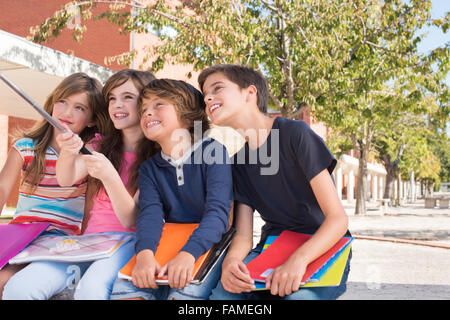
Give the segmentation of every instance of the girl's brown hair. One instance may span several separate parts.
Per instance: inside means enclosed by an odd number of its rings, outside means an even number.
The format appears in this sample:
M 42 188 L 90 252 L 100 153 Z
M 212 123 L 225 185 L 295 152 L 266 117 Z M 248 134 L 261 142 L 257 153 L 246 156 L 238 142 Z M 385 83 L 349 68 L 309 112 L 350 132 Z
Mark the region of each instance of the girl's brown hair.
M 96 132 L 103 134 L 109 131 L 111 126 L 107 106 L 102 94 L 102 85 L 97 79 L 90 77 L 84 73 L 74 73 L 63 80 L 53 91 L 47 98 L 43 107 L 50 115 L 53 113 L 54 104 L 58 101 L 69 97 L 76 94 L 85 92 L 87 94 L 88 104 L 92 112 L 92 115 L 95 125 L 91 127 L 85 127 L 79 135 L 84 142 L 87 142 L 93 138 Z M 45 156 L 47 148 L 49 147 L 53 137 L 53 127 L 44 119 L 35 124 L 35 126 L 28 131 L 19 133 L 18 138 L 31 138 L 36 143 L 33 149 L 35 156 L 31 164 L 26 169 L 22 180 L 22 184 L 26 181 L 33 187 L 28 191 L 30 195 L 34 191 L 44 175 L 45 161 Z
M 129 80 L 131 80 L 138 91 L 139 91 L 149 82 L 155 79 L 155 77 L 151 72 L 128 69 L 124 69 L 111 76 L 105 83 L 103 90 L 104 99 L 108 102 L 112 90 L 122 85 Z M 123 142 L 123 134 L 121 130 L 116 129 L 113 125 L 112 121 L 108 115 L 108 120 L 111 125 L 110 131 L 106 133 L 101 141 L 98 151 L 106 156 L 111 162 L 116 170 L 119 171 L 122 165 L 124 147 Z M 138 171 L 140 164 L 154 154 L 154 143 L 148 140 L 144 142 L 139 142 L 139 147 L 137 150 L 137 159 L 131 168 L 130 177 L 126 188 L 133 194 L 137 191 L 137 183 Z M 103 186 L 100 180 L 91 178 L 94 194 L 104 187 Z
M 183 81 L 170 79 L 155 79 L 145 86 L 140 95 L 138 105 L 139 115 L 142 116 L 142 100 L 148 98 L 151 93 L 163 99 L 166 99 L 173 103 L 180 121 L 187 125 L 193 142 L 202 138 L 193 136 L 197 132 L 196 128 L 201 125 L 201 130 L 202 136 L 211 127 L 205 109 L 205 104 L 203 94 L 193 86 Z

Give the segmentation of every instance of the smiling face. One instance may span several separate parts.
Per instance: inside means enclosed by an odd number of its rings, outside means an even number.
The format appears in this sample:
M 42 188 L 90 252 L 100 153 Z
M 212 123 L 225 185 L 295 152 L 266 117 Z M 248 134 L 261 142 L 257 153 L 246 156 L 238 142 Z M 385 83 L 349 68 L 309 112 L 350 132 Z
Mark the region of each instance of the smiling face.
M 52 114 L 53 117 L 62 124 L 66 124 L 70 129 L 70 130 L 76 134 L 80 134 L 87 126 L 94 126 L 93 113 L 89 105 L 87 94 L 84 92 L 75 94 L 68 96 L 70 97 L 60 99 L 54 103 Z
M 238 116 L 240 111 L 242 111 L 242 106 L 246 105 L 246 89 L 242 89 L 236 84 L 228 80 L 226 76 L 219 72 L 209 75 L 203 86 L 204 100 L 206 104 L 206 112 L 208 116 L 215 125 L 224 126 L 230 126 L 232 119 Z
M 157 142 L 164 148 L 163 144 L 169 142 L 175 130 L 188 128 L 188 126 L 181 121 L 178 116 L 175 105 L 171 101 L 159 97 L 153 94 L 149 94 L 142 98 L 141 111 L 141 118 L 140 122 L 141 128 L 146 138 Z
M 139 93 L 131 79 L 117 87 L 111 90 L 108 97 L 108 108 L 110 117 L 113 122 L 115 129 L 122 130 L 139 126 L 139 119 L 137 109 L 137 100 L 139 96 Z

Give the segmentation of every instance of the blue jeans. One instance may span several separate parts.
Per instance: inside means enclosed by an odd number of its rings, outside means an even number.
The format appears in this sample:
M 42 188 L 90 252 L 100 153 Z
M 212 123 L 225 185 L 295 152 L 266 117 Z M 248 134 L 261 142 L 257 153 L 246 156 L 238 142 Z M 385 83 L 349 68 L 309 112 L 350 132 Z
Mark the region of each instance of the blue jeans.
M 207 300 L 211 293 L 211 290 L 215 287 L 220 278 L 222 264 L 225 254 L 222 255 L 222 256 L 201 284 L 192 284 L 188 285 L 182 289 L 171 288 L 167 285 L 160 285 L 158 289 L 144 288 L 139 288 L 133 285 L 132 281 L 121 279 L 117 279 L 114 284 L 111 296 L 111 300 L 138 298 L 143 298 L 147 300 Z
M 346 284 L 350 268 L 350 263 L 352 252 L 350 251 L 349 257 L 339 286 L 327 287 L 313 287 L 301 288 L 297 291 L 289 295 L 282 298 L 278 296 L 271 295 L 269 290 L 258 291 L 239 293 L 230 293 L 224 289 L 221 282 L 219 280 L 217 287 L 212 292 L 209 300 L 267 300 L 272 299 L 295 300 L 335 300 L 346 291 Z M 244 260 L 245 265 L 246 264 L 255 258 L 261 253 L 262 244 L 251 251 Z
M 129 261 L 134 254 L 135 238 L 124 244 L 109 258 L 77 263 L 71 262 L 37 261 L 31 263 L 12 277 L 4 287 L 3 300 L 47 300 L 54 295 L 63 291 L 66 287 L 75 288 L 74 298 L 82 300 L 108 300 L 111 293 L 113 283 L 117 276 L 118 271 Z

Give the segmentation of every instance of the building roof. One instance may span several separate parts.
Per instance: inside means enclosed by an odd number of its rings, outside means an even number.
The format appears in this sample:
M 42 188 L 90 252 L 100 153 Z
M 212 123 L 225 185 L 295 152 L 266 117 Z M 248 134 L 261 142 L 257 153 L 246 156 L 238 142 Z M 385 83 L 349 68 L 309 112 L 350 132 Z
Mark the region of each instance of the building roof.
M 41 45 L 36 44 L 16 35 L 0 30 L 0 72 L 10 79 L 40 105 L 44 104 L 46 98 L 62 79 L 75 72 L 84 72 L 91 76 L 96 78 L 103 82 L 114 73 L 114 71 L 90 62 Z M 39 120 L 41 116 L 20 97 L 2 82 L 0 80 L 0 114 L 4 114 L 17 117 Z

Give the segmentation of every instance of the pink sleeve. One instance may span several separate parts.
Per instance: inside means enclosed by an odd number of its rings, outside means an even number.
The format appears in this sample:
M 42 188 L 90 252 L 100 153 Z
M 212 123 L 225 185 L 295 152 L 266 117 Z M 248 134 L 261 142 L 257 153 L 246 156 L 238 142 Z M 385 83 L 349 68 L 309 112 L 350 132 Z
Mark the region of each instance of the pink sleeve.
M 97 133 L 96 132 L 94 138 L 92 138 L 88 143 L 87 141 L 87 146 L 91 147 L 93 150 L 98 151 L 100 147 L 100 144 L 103 138 L 103 136 L 101 134 Z

